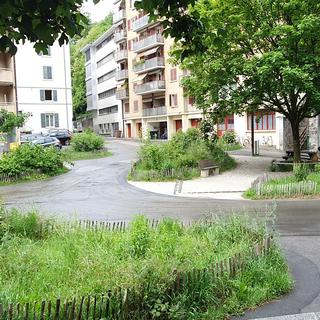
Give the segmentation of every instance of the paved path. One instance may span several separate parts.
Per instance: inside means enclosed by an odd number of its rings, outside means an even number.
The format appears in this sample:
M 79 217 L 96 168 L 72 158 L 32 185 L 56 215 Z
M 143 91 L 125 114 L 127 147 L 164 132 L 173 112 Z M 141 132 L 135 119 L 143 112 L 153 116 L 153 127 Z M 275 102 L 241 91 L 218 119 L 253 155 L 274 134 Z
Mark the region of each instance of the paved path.
M 226 214 L 232 209 L 238 211 L 242 208 L 251 214 L 263 212 L 267 204 L 272 204 L 272 201 L 238 201 L 174 197 L 152 193 L 130 186 L 126 181 L 126 175 L 132 160 L 136 158 L 138 144 L 125 141 L 114 142 L 110 141 L 110 148 L 115 155 L 105 159 L 81 161 L 76 164 L 74 170 L 65 175 L 42 181 L 5 187 L 0 187 L 0 196 L 7 206 L 21 207 L 25 209 L 32 207 L 39 208 L 43 213 L 55 214 L 64 218 L 75 218 L 105 220 L 126 220 L 131 219 L 133 215 L 140 213 L 159 218 L 165 216 L 169 216 L 185 220 L 197 219 L 208 213 Z M 271 315 L 279 315 L 313 311 L 320 311 L 320 300 L 319 296 L 320 284 L 319 276 L 320 262 L 320 201 L 316 200 L 300 201 L 277 201 L 278 211 L 276 227 L 280 233 L 283 246 L 286 250 L 289 263 L 296 278 L 297 286 L 294 293 L 275 305 L 271 304 L 247 315 L 247 319 L 261 318 Z

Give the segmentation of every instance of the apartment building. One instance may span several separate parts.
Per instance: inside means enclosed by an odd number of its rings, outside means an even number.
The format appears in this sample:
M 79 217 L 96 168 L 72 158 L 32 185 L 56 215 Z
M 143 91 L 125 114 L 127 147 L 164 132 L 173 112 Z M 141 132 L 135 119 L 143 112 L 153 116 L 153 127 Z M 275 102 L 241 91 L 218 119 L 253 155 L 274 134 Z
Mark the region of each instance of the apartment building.
M 195 108 L 192 97 L 186 97 L 180 82 L 181 78 L 187 74 L 169 63 L 169 52 L 173 44 L 173 39 L 163 37 L 161 24 L 156 21 L 150 22 L 148 16 L 141 11 L 135 10 L 134 5 L 135 0 L 114 0 L 114 7 L 113 24 L 115 31 L 115 41 L 117 45 L 115 59 L 118 64 L 118 69 L 128 74 L 127 78 L 118 82 L 117 97 L 122 100 L 123 106 L 124 127 L 125 137 L 136 138 L 143 136 L 159 139 L 169 139 L 179 130 L 185 131 L 189 128 L 198 126 L 203 117 L 201 111 Z M 274 146 L 281 150 L 292 147 L 292 137 L 290 125 L 283 115 L 261 109 L 254 114 L 228 115 L 217 124 L 217 131 L 220 136 L 227 130 L 234 130 L 241 141 L 250 139 L 251 132 L 252 116 L 254 121 L 255 138 L 262 145 Z M 307 148 L 314 149 L 319 146 L 319 119 L 317 117 L 310 120 L 306 119 L 301 125 L 302 144 Z
M 32 44 L 28 42 L 22 45 L 18 45 L 18 50 L 15 57 L 16 65 L 17 98 L 18 102 L 18 111 L 27 112 L 31 114 L 22 130 L 30 132 L 45 132 L 50 129 L 55 128 L 67 129 L 72 131 L 73 127 L 72 120 L 73 115 L 72 104 L 71 76 L 70 57 L 70 51 L 68 45 L 59 46 L 58 41 L 49 47 L 46 54 L 37 54 L 34 49 Z
M 192 98 L 185 97 L 180 82 L 183 72 L 168 62 L 169 53 L 174 40 L 164 38 L 162 34 L 162 27 L 159 22 L 149 22 L 148 16 L 135 10 L 133 0 L 114 0 L 115 10 L 113 17 L 113 24 L 115 31 L 115 39 L 117 46 L 115 57 L 119 71 L 128 74 L 127 78 L 118 82 L 117 98 L 122 100 L 124 113 L 124 127 L 125 137 L 134 138 L 149 136 L 156 139 L 169 139 L 180 129 L 185 131 L 191 127 L 196 127 L 202 118 L 202 113 L 193 106 Z
M 9 55 L 11 54 L 5 53 L 0 53 L 0 108 L 12 112 L 17 113 L 16 98 L 16 91 L 15 70 L 15 65 L 14 58 Z
M 123 131 L 122 106 L 121 100 L 117 100 L 116 95 L 117 81 L 125 81 L 128 77 L 127 70 L 118 70 L 118 66 L 115 60 L 115 54 L 116 46 L 114 28 L 112 27 L 94 42 L 81 49 L 85 56 L 86 80 L 87 110 L 92 113 L 93 125 L 93 129 L 100 134 L 108 134 L 112 136 L 120 136 Z

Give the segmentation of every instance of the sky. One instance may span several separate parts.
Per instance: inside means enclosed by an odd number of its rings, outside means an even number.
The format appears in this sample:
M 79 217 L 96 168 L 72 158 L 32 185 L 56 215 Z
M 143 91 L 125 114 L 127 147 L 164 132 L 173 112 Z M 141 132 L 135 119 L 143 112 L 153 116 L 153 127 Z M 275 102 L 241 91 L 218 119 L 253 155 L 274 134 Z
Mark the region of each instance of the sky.
M 103 19 L 112 11 L 113 7 L 113 0 L 102 0 L 97 4 L 95 6 L 92 0 L 89 0 L 83 3 L 82 10 L 84 12 L 88 12 L 92 21 L 95 22 L 99 21 Z

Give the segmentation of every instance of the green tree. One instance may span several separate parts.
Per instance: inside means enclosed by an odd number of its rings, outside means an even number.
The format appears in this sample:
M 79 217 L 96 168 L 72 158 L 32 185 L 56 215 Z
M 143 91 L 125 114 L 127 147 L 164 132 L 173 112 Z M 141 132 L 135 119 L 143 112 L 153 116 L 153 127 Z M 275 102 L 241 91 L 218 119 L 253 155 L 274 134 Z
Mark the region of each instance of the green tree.
M 22 127 L 30 115 L 29 113 L 20 113 L 16 114 L 12 112 L 7 111 L 3 109 L 0 109 L 0 131 L 1 133 L 5 133 L 7 134 L 12 132 L 14 128 L 17 128 Z
M 43 0 L 24 1 L 18 0 L 1 0 L 0 7 L 0 52 L 8 51 L 13 55 L 17 50 L 16 43 L 23 43 L 27 40 L 34 43 L 34 47 L 37 52 L 46 52 L 48 47 L 58 40 L 61 45 L 69 41 L 69 37 L 73 37 L 81 32 L 87 22 L 87 17 L 79 11 L 84 0 L 57 0 L 53 1 Z M 94 0 L 95 4 L 100 0 Z
M 77 36 L 72 40 L 71 47 L 71 63 L 72 85 L 73 103 L 74 117 L 75 117 L 86 112 L 86 97 L 85 74 L 85 62 L 83 53 L 81 53 L 81 49 L 88 44 L 93 42 L 112 26 L 112 15 L 108 15 L 105 19 L 100 22 L 88 25 L 87 27 L 83 29 L 81 36 Z
M 293 136 L 294 160 L 300 162 L 300 141 L 299 126 L 302 120 L 320 114 L 320 3 L 316 0 L 200 0 L 186 0 L 179 2 L 168 0 L 143 0 L 136 5 L 151 13 L 153 17 L 162 18 L 167 33 L 176 38 L 177 46 L 175 53 L 183 62 L 183 66 L 191 71 L 191 75 L 183 82 L 188 93 L 195 96 L 197 105 L 211 114 L 220 115 L 235 112 L 240 113 L 254 110 L 260 107 L 283 114 L 291 124 Z

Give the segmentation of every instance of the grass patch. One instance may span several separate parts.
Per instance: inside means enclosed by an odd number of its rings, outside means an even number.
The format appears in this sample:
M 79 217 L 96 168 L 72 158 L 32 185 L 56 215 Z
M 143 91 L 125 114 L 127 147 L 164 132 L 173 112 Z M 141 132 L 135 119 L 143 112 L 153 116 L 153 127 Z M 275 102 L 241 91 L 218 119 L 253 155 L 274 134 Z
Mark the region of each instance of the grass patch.
M 63 157 L 65 161 L 69 162 L 73 162 L 78 160 L 82 160 L 97 159 L 111 156 L 112 154 L 111 152 L 106 150 L 88 151 L 76 151 L 71 147 L 67 147 L 69 148 L 63 148 L 61 151 Z
M 233 256 L 240 252 L 251 252 L 251 248 L 262 240 L 268 232 L 265 221 L 259 221 L 249 217 L 235 215 L 222 219 L 217 218 L 199 222 L 188 228 L 183 228 L 179 222 L 168 219 L 162 220 L 156 228 L 151 228 L 144 216 L 137 216 L 126 232 L 101 230 L 92 230 L 75 228 L 67 229 L 52 221 L 47 221 L 35 212 L 23 215 L 16 210 L 8 211 L 2 208 L 0 230 L 0 303 L 40 301 L 46 299 L 81 297 L 83 295 L 104 293 L 108 290 L 120 287 L 135 290 L 137 298 L 142 296 L 142 314 L 139 318 L 134 316 L 135 303 L 132 303 L 132 319 L 217 319 L 241 313 L 245 308 L 254 306 L 285 293 L 291 289 L 292 283 L 283 256 L 275 244 L 266 256 L 253 260 L 248 258 L 244 272 L 240 272 L 234 277 L 224 275 L 207 282 L 196 282 L 192 288 L 186 288 L 174 295 L 170 294 L 173 282 L 173 270 L 180 272 L 191 272 L 195 269 L 211 268 L 214 263 Z M 43 227 L 51 224 L 55 226 L 53 231 L 43 232 L 52 229 Z
M 208 140 L 204 140 L 199 130 L 195 129 L 190 129 L 186 132 L 178 132 L 168 143 L 154 144 L 150 141 L 146 141 L 139 151 L 139 159 L 133 166 L 128 178 L 137 181 L 166 181 L 180 179 L 185 180 L 200 176 L 200 171 L 198 167 L 199 160 L 207 159 L 212 161 L 219 166 L 221 172 L 232 169 L 236 166 L 236 161 L 224 151 L 215 143 Z

